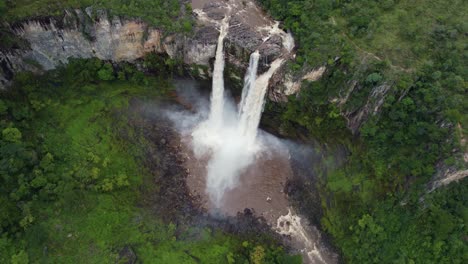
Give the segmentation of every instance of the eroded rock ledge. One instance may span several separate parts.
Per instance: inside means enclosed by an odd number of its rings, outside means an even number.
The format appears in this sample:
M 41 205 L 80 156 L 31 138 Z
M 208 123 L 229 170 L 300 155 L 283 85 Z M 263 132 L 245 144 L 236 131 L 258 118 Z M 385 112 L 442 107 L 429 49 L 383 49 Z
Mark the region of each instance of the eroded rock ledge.
M 226 38 L 226 58 L 228 63 L 242 70 L 247 67 L 250 53 L 258 49 L 262 55 L 260 63 L 260 71 L 266 70 L 270 62 L 280 56 L 284 56 L 289 48 L 284 46 L 284 38 L 288 36 L 284 31 L 280 30 L 277 23 L 263 14 L 262 10 L 251 2 L 246 3 L 240 1 L 216 1 L 193 1 L 194 9 L 193 15 L 196 23 L 193 33 L 188 35 L 180 33 L 168 34 L 162 30 L 151 26 L 139 19 L 128 19 L 110 15 L 106 10 L 94 10 L 90 7 L 83 10 L 79 9 L 65 11 L 62 17 L 35 18 L 9 26 L 11 31 L 17 36 L 25 40 L 29 44 L 29 48 L 22 49 L 0 50 L 0 88 L 5 89 L 16 72 L 25 71 L 39 72 L 56 68 L 59 64 L 66 64 L 69 58 L 87 58 L 96 57 L 100 59 L 116 62 L 126 61 L 133 62 L 152 52 L 180 60 L 188 66 L 197 65 L 208 66 L 199 68 L 201 77 L 208 77 L 210 73 L 210 61 L 214 58 L 217 42 L 219 22 L 225 15 L 230 15 L 229 32 Z

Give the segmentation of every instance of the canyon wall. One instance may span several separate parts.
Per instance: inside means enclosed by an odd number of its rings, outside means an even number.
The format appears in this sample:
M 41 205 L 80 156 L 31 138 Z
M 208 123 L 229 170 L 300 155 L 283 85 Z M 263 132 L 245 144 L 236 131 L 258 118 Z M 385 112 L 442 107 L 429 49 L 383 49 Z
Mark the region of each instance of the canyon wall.
M 17 37 L 25 41 L 29 48 L 0 49 L 0 89 L 7 89 L 15 73 L 22 71 L 40 72 L 53 69 L 62 64 L 66 64 L 69 58 L 97 58 L 118 63 L 123 61 L 134 62 L 151 52 L 182 61 L 188 68 L 193 67 L 198 77 L 210 78 L 219 32 L 219 23 L 225 16 L 229 16 L 229 27 L 225 42 L 225 52 L 227 67 L 226 76 L 240 87 L 249 62 L 249 55 L 259 49 L 259 75 L 267 70 L 271 62 L 282 56 L 287 60 L 294 56 L 294 38 L 279 28 L 279 23 L 273 20 L 256 4 L 239 0 L 224 1 L 218 0 L 192 0 L 194 25 L 192 33 L 168 33 L 163 30 L 149 25 L 140 19 L 133 19 L 111 16 L 106 10 L 95 10 L 90 7 L 84 9 L 66 10 L 62 16 L 56 17 L 35 18 L 9 25 L 9 30 Z M 270 82 L 269 99 L 276 102 L 286 102 L 289 95 L 298 94 L 304 81 L 309 82 L 317 81 L 328 71 L 325 66 L 309 69 L 304 69 L 299 73 L 292 74 L 286 63 L 275 73 Z M 374 87 L 361 107 L 352 111 L 343 110 L 341 114 L 347 121 L 347 126 L 353 133 L 357 133 L 361 125 L 372 115 L 377 114 L 391 85 L 383 84 Z M 329 99 L 330 103 L 335 103 L 339 106 L 344 106 L 361 85 L 352 81 L 346 87 L 342 87 L 338 97 Z
M 200 69 L 211 69 L 210 61 L 214 58 L 218 34 L 218 22 L 225 16 L 222 9 L 226 7 L 221 3 L 215 5 L 211 4 L 194 10 L 195 24 L 194 31 L 188 34 L 178 33 L 169 34 L 138 19 L 128 19 L 110 15 L 106 10 L 94 10 L 90 8 L 65 11 L 62 17 L 35 18 L 8 26 L 11 32 L 28 43 L 29 48 L 0 50 L 0 88 L 5 90 L 16 72 L 25 71 L 39 72 L 56 68 L 59 64 L 66 64 L 69 58 L 87 58 L 96 57 L 100 59 L 116 62 L 133 62 L 152 52 L 180 60 L 187 65 L 199 65 L 208 66 L 199 68 L 200 74 L 205 77 L 211 73 Z M 270 62 L 282 55 L 283 44 L 279 36 L 282 32 L 269 32 L 267 27 L 274 27 L 275 22 L 266 18 L 260 24 L 253 26 L 249 25 L 239 16 L 233 15 L 230 21 L 230 31 L 226 39 L 227 48 L 226 52 L 227 62 L 243 70 L 248 66 L 248 55 L 258 49 L 262 52 L 261 67 L 263 71 L 267 69 Z

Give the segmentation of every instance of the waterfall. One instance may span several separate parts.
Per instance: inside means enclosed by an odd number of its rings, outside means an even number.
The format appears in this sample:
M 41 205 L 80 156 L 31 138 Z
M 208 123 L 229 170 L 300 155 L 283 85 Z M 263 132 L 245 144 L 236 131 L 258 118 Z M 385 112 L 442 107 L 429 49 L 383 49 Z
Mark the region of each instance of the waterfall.
M 249 62 L 249 66 L 246 73 L 244 80 L 244 84 L 242 92 L 241 101 L 239 105 L 239 117 L 242 116 L 242 110 L 244 110 L 244 106 L 247 95 L 251 87 L 254 86 L 256 79 L 258 66 L 259 56 L 259 52 L 258 50 L 251 54 Z
M 250 85 L 249 89 L 246 93 L 245 98 L 245 102 L 241 103 L 240 116 L 238 128 L 241 135 L 245 137 L 246 143 L 250 146 L 254 144 L 257 132 L 258 127 L 263 109 L 265 95 L 268 87 L 269 81 L 272 76 L 281 65 L 284 59 L 280 58 L 274 61 L 271 65 L 268 71 L 264 73 L 255 80 L 254 85 Z
M 268 71 L 257 78 L 257 69 L 260 56 L 258 50 L 251 54 L 249 68 L 244 79 L 244 88 L 238 112 L 230 107 L 230 101 L 225 102 L 223 73 L 224 67 L 223 40 L 227 33 L 227 20 L 223 19 L 220 29 L 213 73 L 213 85 L 211 99 L 211 107 L 208 120 L 197 125 L 192 133 L 192 141 L 194 153 L 198 157 L 209 155 L 207 170 L 206 189 L 212 203 L 216 208 L 222 206 L 222 200 L 225 192 L 235 187 L 238 183 L 238 179 L 243 170 L 249 166 L 255 159 L 255 154 L 259 147 L 255 142 L 257 131 L 270 78 L 282 64 L 283 59 L 277 59 L 271 65 Z
M 294 39 L 291 33 L 289 32 L 283 36 L 283 45 L 287 50 L 290 53 L 293 49 L 295 45 L 294 43 Z
M 228 15 L 221 21 L 220 30 L 220 34 L 218 38 L 218 43 L 216 51 L 214 67 L 213 72 L 212 87 L 211 102 L 211 107 L 209 119 L 209 123 L 216 128 L 222 126 L 223 111 L 224 105 L 224 79 L 223 79 L 225 63 L 224 56 L 224 39 L 227 34 L 228 28 Z

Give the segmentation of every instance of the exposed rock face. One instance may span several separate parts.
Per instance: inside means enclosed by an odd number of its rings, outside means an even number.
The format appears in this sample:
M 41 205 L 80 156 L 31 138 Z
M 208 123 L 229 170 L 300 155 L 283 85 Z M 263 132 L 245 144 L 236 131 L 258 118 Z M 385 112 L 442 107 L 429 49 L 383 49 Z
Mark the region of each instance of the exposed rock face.
M 123 61 L 133 61 L 142 57 L 149 52 L 163 53 L 167 52 L 162 45 L 162 32 L 157 29 L 151 28 L 146 24 L 137 20 L 125 20 L 118 17 L 108 18 L 106 11 L 98 11 L 94 15 L 92 10 L 88 8 L 85 13 L 81 10 L 67 11 L 62 19 L 49 18 L 45 19 L 37 19 L 26 21 L 11 28 L 16 35 L 26 40 L 30 44 L 30 49 L 24 50 L 18 50 L 0 51 L 0 59 L 4 65 L 3 72 L 7 68 L 12 72 L 27 70 L 37 71 L 55 69 L 58 65 L 67 63 L 69 58 L 87 58 L 96 57 L 100 59 L 118 62 Z M 6 86 L 11 76 L 3 76 L 2 86 Z
M 219 28 L 219 23 L 225 16 L 229 16 L 229 27 L 227 35 L 225 39 L 226 43 L 226 55 L 227 63 L 244 70 L 248 67 L 249 55 L 258 49 L 260 54 L 259 74 L 265 71 L 269 68 L 269 64 L 275 59 L 281 56 L 290 56 L 290 50 L 288 47 L 288 40 L 290 43 L 290 35 L 278 28 L 279 23 L 272 20 L 252 1 L 232 0 L 228 1 L 218 0 L 193 0 L 192 5 L 199 25 L 207 27 Z M 243 76 L 235 76 L 239 78 L 243 78 Z
M 277 84 L 270 92 L 270 99 L 277 101 L 287 101 L 287 96 L 291 95 L 298 94 L 301 88 L 302 81 L 308 81 L 312 82 L 317 81 L 322 77 L 326 70 L 326 66 L 322 66 L 305 73 L 297 78 L 289 73 L 279 75 L 278 77 L 283 78 L 280 80 L 276 80 Z
M 380 109 L 384 102 L 387 94 L 392 86 L 386 82 L 382 84 L 374 87 L 371 91 L 367 98 L 366 103 L 356 111 L 345 111 L 343 114 L 347 120 L 347 126 L 355 135 L 358 131 L 361 126 L 371 115 L 375 115 L 379 113 Z M 339 99 L 339 104 L 344 104 L 348 99 L 351 95 L 357 84 L 356 82 L 353 82 L 351 88 L 344 98 Z
M 26 53 L 24 57 L 36 60 L 46 71 L 54 68 L 61 63 L 66 63 L 69 57 L 87 58 L 96 57 L 103 60 L 124 61 L 132 61 L 142 57 L 145 53 L 154 51 L 159 53 L 163 52 L 160 45 L 161 33 L 157 30 L 147 28 L 147 25 L 137 21 L 125 21 L 115 17 L 111 21 L 107 19 L 105 13 L 101 11 L 100 18 L 93 23 L 88 38 L 80 29 L 81 23 L 86 23 L 83 19 L 65 28 L 59 28 L 56 21 L 50 19 L 50 23 L 44 23 L 40 21 L 27 21 L 15 29 L 15 33 L 27 40 L 31 46 L 31 50 Z M 63 21 L 71 20 L 73 15 L 82 18 L 87 15 L 76 9 L 73 13 L 68 12 Z M 148 34 L 148 38 L 144 38 L 144 34 Z
M 159 29 L 153 28 L 138 19 L 125 19 L 115 16 L 110 18 L 106 11 L 88 8 L 84 11 L 79 9 L 66 11 L 62 18 L 32 19 L 11 27 L 12 32 L 29 43 L 31 49 L 0 51 L 0 64 L 2 69 L 0 76 L 0 88 L 6 88 L 15 72 L 27 70 L 34 71 L 49 70 L 68 62 L 68 58 L 87 58 L 96 57 L 103 60 L 118 62 L 125 61 L 132 62 L 143 57 L 146 53 L 154 52 L 181 60 L 188 65 L 202 65 L 210 67 L 210 59 L 214 58 L 217 43 L 219 20 L 228 14 L 230 27 L 226 40 L 226 53 L 227 62 L 243 70 L 247 67 L 250 53 L 258 49 L 262 55 L 260 70 L 264 71 L 268 68 L 268 64 L 276 58 L 287 53 L 282 42 L 288 34 L 278 28 L 278 24 L 267 17 L 254 3 L 235 0 L 227 2 L 219 0 L 199 1 L 193 1 L 196 24 L 193 35 L 174 34 L 167 36 Z M 208 72 L 201 72 L 202 75 L 208 75 Z
M 367 99 L 362 106 L 356 109 L 347 109 L 346 104 L 353 94 L 359 91 L 363 87 L 356 81 L 352 81 L 345 87 L 343 87 L 338 96 L 329 98 L 329 102 L 337 105 L 341 110 L 341 114 L 347 121 L 347 126 L 353 134 L 359 133 L 359 129 L 361 126 L 370 116 L 378 114 L 385 100 L 386 96 L 391 89 L 392 85 L 388 83 L 384 83 L 373 87 L 367 96 Z M 300 75 L 294 76 L 289 73 L 281 73 L 276 76 L 272 82 L 274 84 L 272 88 L 269 92 L 269 98 L 276 102 L 286 102 L 288 101 L 287 97 L 299 93 L 302 87 L 304 81 L 309 82 L 314 82 L 320 80 L 327 70 L 326 66 L 320 66 L 320 67 L 307 71 Z
M 458 164 L 448 165 L 441 161 L 436 166 L 437 170 L 433 177 L 427 186 L 429 192 L 433 191 L 440 187 L 450 184 L 452 182 L 457 182 L 463 179 L 468 176 L 468 150 L 466 146 L 466 139 L 463 134 L 463 128 L 459 122 L 455 127 L 455 132 L 458 136 L 459 143 L 459 147 L 452 150 L 452 155 L 458 160 Z
M 428 185 L 428 188 L 430 192 L 435 190 L 440 187 L 445 186 L 451 183 L 452 182 L 457 182 L 466 177 L 468 177 L 468 170 L 458 170 L 454 167 L 452 168 L 448 168 L 444 171 L 438 170 L 431 181 Z
M 205 26 L 201 26 L 197 28 L 195 33 L 194 38 L 187 40 L 185 59 L 185 64 L 195 64 L 204 65 L 208 66 L 210 58 L 212 58 L 216 52 L 217 40 L 219 32 L 213 27 Z

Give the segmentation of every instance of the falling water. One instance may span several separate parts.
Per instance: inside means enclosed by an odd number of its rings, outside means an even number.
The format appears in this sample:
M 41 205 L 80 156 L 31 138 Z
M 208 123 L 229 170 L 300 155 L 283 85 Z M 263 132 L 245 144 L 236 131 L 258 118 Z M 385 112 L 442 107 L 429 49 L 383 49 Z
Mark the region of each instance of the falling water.
M 316 231 L 312 233 L 306 229 L 307 225 L 304 224 L 302 219 L 297 215 L 293 214 L 290 208 L 288 214 L 280 216 L 277 220 L 277 224 L 276 229 L 278 233 L 289 236 L 294 237 L 303 249 L 303 253 L 307 256 L 309 262 L 312 263 L 328 263 L 323 257 L 316 242 L 320 240 L 320 233 Z M 313 234 L 318 237 L 311 237 L 311 234 Z
M 248 92 L 249 92 L 251 87 L 255 85 L 256 78 L 257 74 L 258 65 L 259 57 L 259 52 L 258 50 L 251 54 L 249 64 L 244 80 L 244 84 L 242 92 L 241 101 L 239 105 L 239 116 L 243 115 L 242 114 L 242 110 L 244 110 L 244 106 Z
M 222 204 L 222 199 L 226 191 L 235 188 L 238 183 L 238 179 L 243 170 L 253 162 L 257 147 L 255 140 L 260 119 L 263 108 L 264 99 L 268 86 L 269 80 L 282 63 L 284 59 L 277 59 L 271 65 L 269 70 L 257 78 L 257 69 L 260 56 L 258 50 L 251 54 L 249 69 L 246 75 L 242 99 L 238 113 L 229 107 L 230 103 L 224 97 L 224 81 L 223 77 L 225 62 L 223 42 L 228 30 L 228 15 L 221 22 L 213 72 L 213 85 L 211 99 L 211 106 L 208 120 L 199 124 L 192 133 L 192 142 L 195 155 L 200 158 L 208 154 L 209 160 L 207 167 L 206 189 L 212 203 L 219 208 Z
M 245 98 L 245 102 L 241 105 L 239 125 L 238 124 L 239 133 L 246 139 L 246 143 L 250 146 L 254 144 L 258 126 L 260 121 L 262 111 L 263 111 L 264 100 L 270 79 L 283 62 L 282 58 L 274 60 L 269 69 L 269 70 L 257 78 L 254 84 L 247 92 Z
M 224 79 L 223 79 L 225 63 L 224 56 L 224 39 L 227 34 L 228 28 L 228 15 L 221 21 L 220 30 L 220 34 L 218 38 L 218 43 L 216 51 L 213 73 L 211 103 L 211 108 L 210 112 L 209 121 L 210 125 L 216 128 L 220 127 L 222 125 L 222 121 L 224 104 Z
M 294 43 L 294 39 L 291 33 L 289 32 L 283 36 L 283 46 L 286 48 L 288 52 L 291 52 L 293 49 L 295 45 Z
M 273 62 L 268 71 L 256 78 L 258 65 L 259 53 L 255 51 L 251 57 L 249 69 L 245 81 L 243 100 L 238 114 L 234 120 L 221 120 L 215 127 L 210 121 L 201 123 L 192 134 L 194 151 L 196 155 L 203 155 L 209 152 L 210 158 L 207 168 L 207 192 L 213 205 L 218 208 L 222 205 L 222 199 L 225 192 L 234 188 L 238 183 L 238 179 L 243 170 L 249 166 L 254 160 L 254 155 L 257 149 L 257 144 L 255 144 L 255 140 L 264 102 L 264 98 L 268 87 L 269 80 L 275 71 L 281 66 L 283 59 L 278 59 Z M 221 107 L 221 111 L 227 112 L 223 115 L 219 115 L 219 119 L 228 117 L 231 112 L 224 101 L 224 95 L 218 98 L 211 96 L 212 104 Z M 223 90 L 222 75 L 220 80 L 213 80 L 213 94 L 217 93 L 216 89 Z M 210 117 L 218 114 L 213 112 L 214 108 L 212 106 Z M 220 59 L 224 60 L 224 56 L 217 56 L 216 60 Z M 214 65 L 223 65 L 222 64 L 216 61 Z M 220 99 L 220 102 L 214 103 L 215 99 Z

